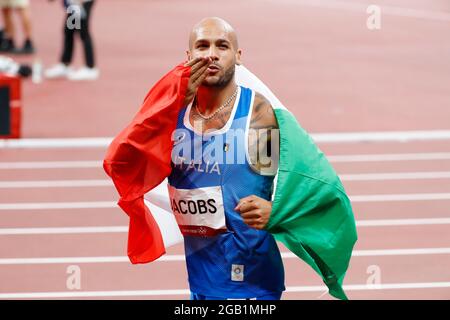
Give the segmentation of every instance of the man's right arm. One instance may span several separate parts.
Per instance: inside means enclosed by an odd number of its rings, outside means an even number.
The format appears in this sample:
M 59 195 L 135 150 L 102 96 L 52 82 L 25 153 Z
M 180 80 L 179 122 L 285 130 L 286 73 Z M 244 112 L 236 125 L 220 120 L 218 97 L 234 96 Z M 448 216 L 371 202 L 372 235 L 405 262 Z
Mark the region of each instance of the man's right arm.
M 190 78 L 188 84 L 185 101 L 184 102 L 184 106 L 187 106 L 194 98 L 198 88 L 204 80 L 208 74 L 207 68 L 212 61 L 209 57 L 199 57 L 191 60 L 186 63 L 185 66 L 190 66 L 191 68 Z

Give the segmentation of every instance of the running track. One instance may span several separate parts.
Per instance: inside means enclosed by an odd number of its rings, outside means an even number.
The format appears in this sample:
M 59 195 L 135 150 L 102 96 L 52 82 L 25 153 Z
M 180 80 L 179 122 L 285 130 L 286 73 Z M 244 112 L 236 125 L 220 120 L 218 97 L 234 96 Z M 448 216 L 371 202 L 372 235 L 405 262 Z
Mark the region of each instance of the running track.
M 345 282 L 350 299 L 450 299 L 450 134 L 449 122 L 450 44 L 441 40 L 450 36 L 450 9 L 445 1 L 390 1 L 382 21 L 382 29 L 376 32 L 365 29 L 364 1 L 248 1 L 238 7 L 239 1 L 193 1 L 187 6 L 185 1 L 125 1 L 112 0 L 98 3 L 95 25 L 102 79 L 94 84 L 75 84 L 62 81 L 24 84 L 24 140 L 0 144 L 0 298 L 87 298 L 186 299 L 188 294 L 182 246 L 174 247 L 158 262 L 133 267 L 125 257 L 127 216 L 114 205 L 117 199 L 115 190 L 100 167 L 108 138 L 117 133 L 134 113 L 149 86 L 175 62 L 183 59 L 186 31 L 198 19 L 207 15 L 219 15 L 229 20 L 241 33 L 241 45 L 245 48 L 249 66 L 264 79 L 292 110 L 305 128 L 310 131 L 341 177 L 352 200 L 357 222 L 359 238 Z M 292 257 L 281 244 L 284 255 L 287 291 L 283 299 L 329 299 L 320 280 L 301 260 Z M 43 1 L 32 1 L 40 59 L 49 65 L 58 51 L 60 8 Z M 81 290 L 69 290 L 66 285 L 68 267 L 74 265 L 81 269 Z M 110 16 L 121 14 L 125 29 L 111 22 Z M 379 273 L 380 284 L 373 284 L 373 270 Z M 54 138 L 80 138 L 81 140 L 54 140 Z M 254 15 L 245 14 L 246 10 L 254 10 Z M 377 1 L 382 6 L 388 1 Z

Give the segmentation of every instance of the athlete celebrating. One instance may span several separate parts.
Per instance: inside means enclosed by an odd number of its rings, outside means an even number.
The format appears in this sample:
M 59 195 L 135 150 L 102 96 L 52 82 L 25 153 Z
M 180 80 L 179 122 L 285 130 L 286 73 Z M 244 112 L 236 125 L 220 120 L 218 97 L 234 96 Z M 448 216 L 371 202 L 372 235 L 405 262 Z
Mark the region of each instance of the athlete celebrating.
M 184 239 L 187 268 L 192 299 L 280 299 L 284 289 L 284 268 L 275 239 L 309 265 L 322 279 L 330 294 L 339 299 L 348 299 L 342 286 L 357 238 L 356 225 L 350 200 L 337 174 L 321 151 L 294 117 L 261 81 L 241 64 L 241 55 L 236 34 L 228 23 L 219 18 L 206 18 L 193 27 L 189 40 L 188 62 L 177 65 L 151 88 L 134 118 L 111 142 L 103 163 L 104 171 L 111 177 L 120 196 L 118 204 L 129 217 L 129 226 L 127 254 L 133 264 L 153 262 L 166 253 L 166 248 Z M 169 197 L 156 190 L 152 201 L 151 192 L 167 178 L 169 185 Z M 166 210 L 172 210 L 177 224 L 170 215 Z M 150 202 L 147 206 L 144 199 L 147 194 Z M 277 173 L 276 188 L 272 186 Z
M 171 206 L 184 237 L 186 259 L 191 295 L 191 299 L 280 299 L 284 287 L 284 270 L 280 252 L 272 235 L 263 230 L 269 220 L 272 207 L 271 201 L 274 177 L 277 169 L 278 153 L 277 134 L 277 123 L 271 105 L 264 96 L 247 88 L 238 86 L 235 81 L 235 66 L 240 64 L 242 51 L 239 47 L 236 33 L 227 22 L 219 18 L 206 18 L 195 25 L 190 35 L 187 66 L 192 66 L 185 102 L 186 107 L 180 112 L 176 131 L 173 135 L 174 145 L 172 153 L 172 171 L 168 179 Z M 270 153 L 270 161 L 260 155 Z

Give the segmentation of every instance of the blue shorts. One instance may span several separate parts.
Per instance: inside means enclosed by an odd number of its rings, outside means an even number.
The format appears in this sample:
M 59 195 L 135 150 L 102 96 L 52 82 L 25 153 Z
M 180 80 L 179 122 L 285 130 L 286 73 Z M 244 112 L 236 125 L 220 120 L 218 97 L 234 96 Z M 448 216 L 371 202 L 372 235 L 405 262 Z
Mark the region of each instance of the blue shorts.
M 282 292 L 276 292 L 256 297 L 249 298 L 243 299 L 234 299 L 222 297 L 211 296 L 207 296 L 191 292 L 190 300 L 280 300 L 281 298 Z

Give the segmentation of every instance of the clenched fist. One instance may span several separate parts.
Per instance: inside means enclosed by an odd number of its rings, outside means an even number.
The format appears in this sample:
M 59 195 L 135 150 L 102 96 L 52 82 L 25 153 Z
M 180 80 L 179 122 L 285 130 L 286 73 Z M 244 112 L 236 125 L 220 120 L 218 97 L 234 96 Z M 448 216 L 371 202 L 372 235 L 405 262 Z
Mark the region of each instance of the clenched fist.
M 267 224 L 269 220 L 272 207 L 272 203 L 264 199 L 254 195 L 252 195 L 241 199 L 238 204 L 235 208 L 236 211 L 240 212 L 241 216 L 246 224 L 256 229 L 262 230 Z

